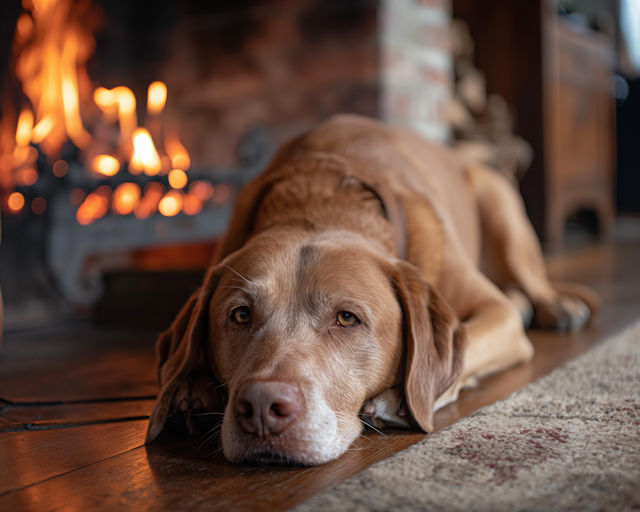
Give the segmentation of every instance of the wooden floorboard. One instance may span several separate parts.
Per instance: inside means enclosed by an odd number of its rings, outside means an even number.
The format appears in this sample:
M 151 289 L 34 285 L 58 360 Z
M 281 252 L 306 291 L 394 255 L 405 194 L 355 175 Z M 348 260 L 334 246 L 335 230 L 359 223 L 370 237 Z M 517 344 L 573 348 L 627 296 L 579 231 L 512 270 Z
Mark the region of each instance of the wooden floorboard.
M 55 405 L 30 405 L 6 406 L 0 410 L 0 419 L 5 420 L 6 424 L 0 423 L 0 431 L 11 431 L 16 430 L 16 426 L 30 430 L 64 426 L 77 426 L 85 424 L 104 423 L 119 421 L 142 419 L 148 419 L 154 404 L 155 399 L 143 399 L 141 400 L 121 400 L 105 402 L 79 403 L 66 403 Z
M 0 473 L 0 495 L 42 482 L 104 460 L 143 445 L 147 421 L 129 421 L 131 422 L 113 423 L 55 429 L 4 433 L 0 435 L 0 459 L 4 468 Z M 14 508 L 5 508 L 0 505 L 0 510 L 17 510 Z
M 154 397 L 158 391 L 155 365 L 154 342 L 157 336 L 157 332 L 96 329 L 90 325 L 59 327 L 49 330 L 41 330 L 5 336 L 0 353 L 0 399 L 13 403 L 34 402 L 61 402 L 150 397 Z
M 34 432 L 0 433 L 0 449 L 9 440 L 10 452 L 0 451 L 3 460 L 20 461 L 19 472 L 14 481 L 4 475 L 0 480 L 10 492 L 0 497 L 0 510 L 57 510 L 61 507 L 88 510 L 141 509 L 164 510 L 285 510 L 361 471 L 370 465 L 425 438 L 423 434 L 404 431 L 366 432 L 343 457 L 329 464 L 312 468 L 230 466 L 222 457 L 211 454 L 218 449 L 217 440 L 202 446 L 202 440 L 188 438 L 165 440 L 147 447 L 141 445 L 144 420 Z M 604 340 L 640 318 L 640 243 L 633 242 L 590 247 L 551 257 L 548 262 L 552 279 L 582 282 L 591 286 L 602 295 L 605 305 L 600 316 L 584 332 L 573 335 L 561 335 L 545 332 L 528 332 L 537 352 L 531 363 L 484 379 L 477 388 L 463 392 L 459 401 L 436 413 L 435 426 L 440 429 L 512 393 Z M 100 354 L 83 353 L 75 358 L 76 364 L 84 356 L 105 373 L 110 365 L 97 363 L 103 358 L 116 369 L 113 379 L 122 378 L 126 385 L 109 384 L 108 378 L 92 378 L 89 372 L 71 373 L 62 389 L 65 397 L 86 396 L 98 397 L 141 396 L 152 391 L 153 357 L 145 362 L 140 358 L 153 345 L 148 336 L 144 344 L 118 344 L 115 352 L 101 345 Z M 25 406 L 9 408 L 3 417 L 8 423 L 55 422 L 57 426 L 72 425 L 86 418 L 113 420 L 115 415 L 133 414 L 131 409 L 113 413 L 111 402 L 89 404 L 46 405 L 29 411 Z M 29 372 L 15 370 L 12 379 L 21 390 L 12 394 L 7 379 L 0 375 L 0 398 L 6 392 L 15 397 L 55 398 L 56 394 L 19 381 L 29 376 Z M 59 450 L 48 449 L 45 436 L 20 450 L 19 437 L 45 433 L 68 442 L 56 441 Z M 45 371 L 47 385 L 56 386 L 55 377 L 61 375 L 61 357 L 51 358 L 57 367 Z M 75 432 L 96 432 L 104 426 L 104 440 L 93 446 L 90 441 L 93 435 L 79 436 L 81 447 L 75 442 Z M 138 363 L 142 375 L 131 375 L 139 369 L 132 363 L 120 364 L 134 350 L 140 353 L 129 360 Z M 88 389 L 70 393 L 71 385 L 82 386 L 82 378 L 90 379 Z M 54 465 L 46 461 L 55 456 L 61 459 Z M 133 429 L 123 435 L 128 424 Z

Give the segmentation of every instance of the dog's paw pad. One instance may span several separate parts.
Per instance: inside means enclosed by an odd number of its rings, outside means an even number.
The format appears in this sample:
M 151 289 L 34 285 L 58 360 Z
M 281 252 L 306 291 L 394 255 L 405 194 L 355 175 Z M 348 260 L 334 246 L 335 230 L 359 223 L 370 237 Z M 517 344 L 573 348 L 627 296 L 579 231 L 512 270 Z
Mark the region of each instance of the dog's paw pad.
M 555 330 L 558 332 L 571 333 L 577 332 L 583 329 L 588 323 L 591 317 L 591 312 L 587 304 L 577 297 L 561 296 L 556 302 L 536 304 L 533 327 L 544 329 Z
M 378 429 L 388 427 L 395 427 L 408 428 L 411 426 L 409 410 L 402 389 L 402 385 L 398 387 L 387 389 L 375 397 L 365 402 L 362 409 L 362 420 L 367 424 Z

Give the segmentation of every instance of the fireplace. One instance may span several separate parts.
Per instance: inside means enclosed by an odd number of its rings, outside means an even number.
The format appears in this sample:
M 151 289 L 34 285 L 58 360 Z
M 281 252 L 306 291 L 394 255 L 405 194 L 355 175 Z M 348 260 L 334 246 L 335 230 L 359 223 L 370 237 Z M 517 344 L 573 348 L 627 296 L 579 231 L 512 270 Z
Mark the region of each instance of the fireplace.
M 38 300 L 45 296 L 78 309 L 95 305 L 104 295 L 108 272 L 153 271 L 200 268 L 227 224 L 234 198 L 240 187 L 263 169 L 279 144 L 337 112 L 353 112 L 413 126 L 431 138 L 445 141 L 449 136 L 447 107 L 451 88 L 451 61 L 448 48 L 449 0 L 346 0 L 338 3 L 315 0 L 156 1 L 102 0 L 23 0 L 22 5 L 2 5 L 4 77 L 1 90 L 0 179 L 4 250 L 2 282 L 8 304 L 24 301 L 24 289 L 49 290 L 30 294 Z M 136 255 L 174 251 L 169 259 L 164 269 Z M 174 248 L 187 245 L 201 249 L 175 252 Z M 41 277 L 20 279 L 24 271 Z

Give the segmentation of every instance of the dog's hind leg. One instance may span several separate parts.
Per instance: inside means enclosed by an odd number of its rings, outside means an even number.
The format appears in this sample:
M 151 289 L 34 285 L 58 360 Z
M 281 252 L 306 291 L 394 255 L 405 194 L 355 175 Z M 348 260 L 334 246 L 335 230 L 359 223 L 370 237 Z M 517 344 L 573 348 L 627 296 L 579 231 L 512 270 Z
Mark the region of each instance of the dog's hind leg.
M 500 174 L 484 166 L 476 165 L 469 167 L 469 174 L 479 203 L 482 233 L 482 251 L 481 270 L 516 303 L 526 323 L 528 308 L 517 291 L 521 290 L 533 306 L 533 314 L 529 315 L 532 327 L 574 332 L 582 329 L 599 309 L 599 299 L 596 294 L 584 286 L 558 283 L 554 284 L 549 281 L 540 244 L 531 224 L 526 215 L 524 204 L 517 190 Z

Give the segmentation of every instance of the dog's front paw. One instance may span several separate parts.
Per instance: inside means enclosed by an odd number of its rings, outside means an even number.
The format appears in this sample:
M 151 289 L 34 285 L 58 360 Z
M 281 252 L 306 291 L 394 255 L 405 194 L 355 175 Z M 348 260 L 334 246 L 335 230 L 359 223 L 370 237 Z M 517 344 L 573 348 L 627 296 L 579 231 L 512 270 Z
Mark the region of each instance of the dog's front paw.
M 571 333 L 580 331 L 586 326 L 591 317 L 591 310 L 584 301 L 579 298 L 566 295 L 562 295 L 555 302 L 547 303 L 540 303 L 535 305 L 535 312 L 532 324 L 532 327 L 536 328 L 554 330 L 561 332 Z
M 173 397 L 170 412 L 178 430 L 187 429 L 189 434 L 208 431 L 221 419 L 224 408 L 223 400 L 219 388 L 219 384 L 214 375 L 206 368 L 196 368 L 181 381 Z
M 408 407 L 404 394 L 404 387 L 401 385 L 393 388 L 389 388 L 370 400 L 365 401 L 361 410 L 361 414 L 363 422 L 376 429 L 388 427 L 395 427 L 408 428 L 412 426 Z

